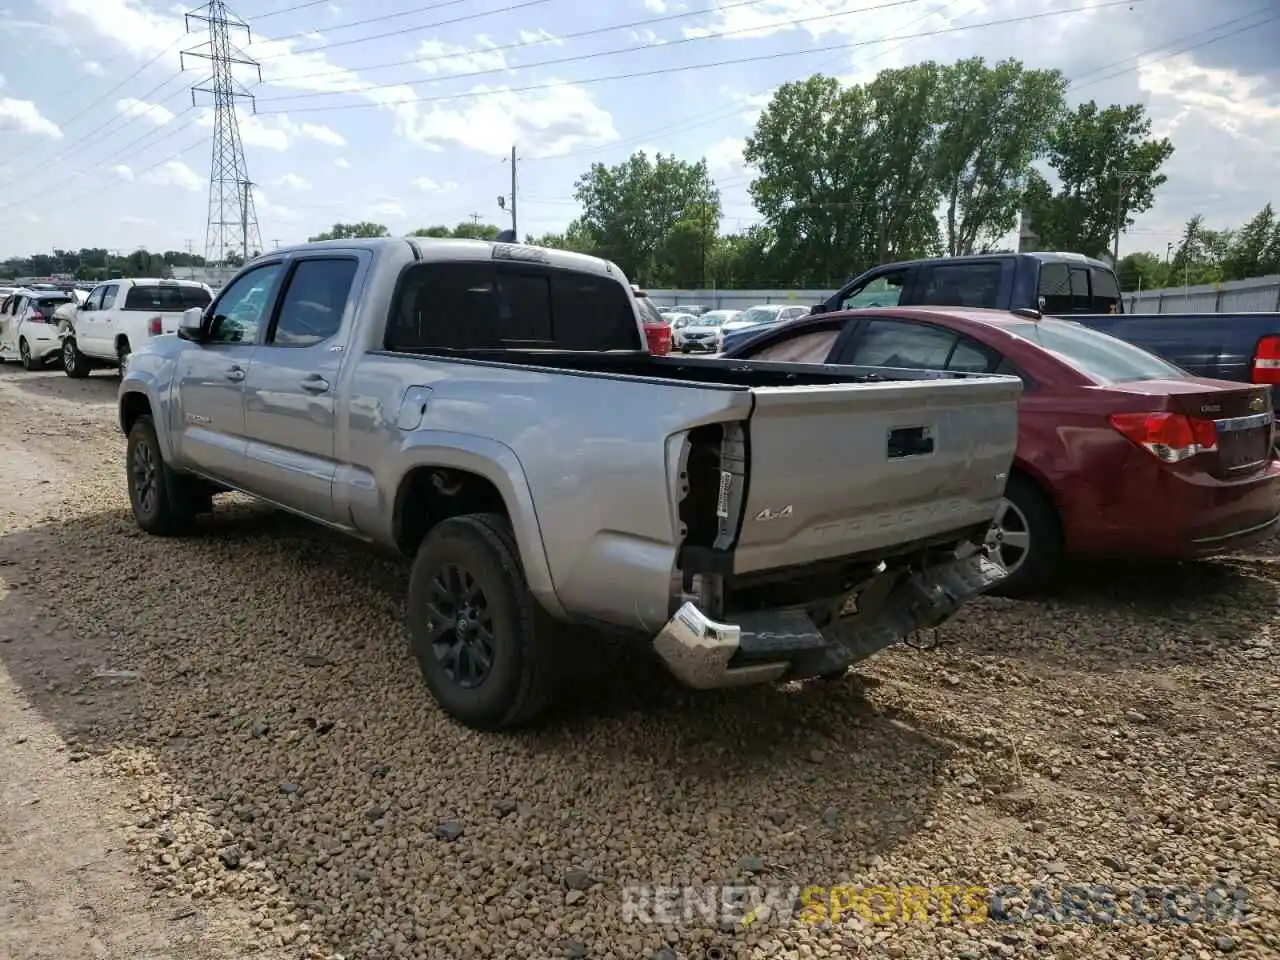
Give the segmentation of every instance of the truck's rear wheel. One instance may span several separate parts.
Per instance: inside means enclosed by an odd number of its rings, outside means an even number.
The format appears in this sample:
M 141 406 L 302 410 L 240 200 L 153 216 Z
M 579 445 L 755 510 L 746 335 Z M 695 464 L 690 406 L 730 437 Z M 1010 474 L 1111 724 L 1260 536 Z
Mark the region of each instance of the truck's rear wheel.
M 28 371 L 32 371 L 36 370 L 38 365 L 33 359 L 28 341 L 21 337 L 19 345 L 19 354 L 21 363 L 24 370 Z
M 445 520 L 431 530 L 420 547 L 411 572 L 408 596 L 407 623 L 411 648 L 426 683 L 443 710 L 466 725 L 479 730 L 495 730 L 531 721 L 546 708 L 553 692 L 553 679 L 548 668 L 549 620 L 528 589 L 508 520 L 498 514 L 471 514 Z
M 190 532 L 194 526 L 195 516 L 203 507 L 200 480 L 176 473 L 164 462 L 151 415 L 142 415 L 133 425 L 128 436 L 126 455 L 128 487 L 132 510 L 139 527 L 147 533 L 159 536 L 176 536 Z

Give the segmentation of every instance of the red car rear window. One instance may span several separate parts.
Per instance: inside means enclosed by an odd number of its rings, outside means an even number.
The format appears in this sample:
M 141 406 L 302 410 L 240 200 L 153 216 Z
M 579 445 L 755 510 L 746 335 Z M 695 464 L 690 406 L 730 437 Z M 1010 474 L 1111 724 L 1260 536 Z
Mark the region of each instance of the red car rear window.
M 1142 349 L 1127 342 L 1076 323 L 1046 318 L 1042 320 L 1003 325 L 1002 329 L 1055 354 L 1065 362 L 1089 376 L 1107 383 L 1161 379 L 1184 379 L 1190 376 L 1187 372 Z

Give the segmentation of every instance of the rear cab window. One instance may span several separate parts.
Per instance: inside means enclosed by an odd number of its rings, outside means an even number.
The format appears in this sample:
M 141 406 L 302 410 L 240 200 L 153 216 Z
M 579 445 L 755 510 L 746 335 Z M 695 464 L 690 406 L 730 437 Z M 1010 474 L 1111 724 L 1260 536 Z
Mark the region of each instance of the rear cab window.
M 531 349 L 594 352 L 614 350 L 637 351 L 645 349 L 636 320 L 635 300 L 625 286 L 607 277 L 540 264 L 475 261 L 421 263 L 406 270 L 396 291 L 385 337 L 385 349 L 397 352 L 429 352 L 433 350 L 488 351 Z
M 1091 268 L 1090 273 L 1092 288 L 1092 309 L 1094 313 L 1105 314 L 1116 313 L 1120 312 L 1121 296 L 1116 276 L 1111 271 L 1095 268 Z
M 1165 379 L 1180 380 L 1189 377 L 1185 371 L 1127 342 L 1073 322 L 1050 319 L 1005 325 L 1004 330 L 1053 353 L 1075 369 L 1094 379 L 1105 383 Z
M 135 310 L 168 313 L 180 313 L 192 307 L 205 308 L 212 300 L 209 292 L 200 287 L 177 285 L 163 285 L 152 284 L 148 285 L 135 285 L 128 289 L 122 309 L 128 311 Z

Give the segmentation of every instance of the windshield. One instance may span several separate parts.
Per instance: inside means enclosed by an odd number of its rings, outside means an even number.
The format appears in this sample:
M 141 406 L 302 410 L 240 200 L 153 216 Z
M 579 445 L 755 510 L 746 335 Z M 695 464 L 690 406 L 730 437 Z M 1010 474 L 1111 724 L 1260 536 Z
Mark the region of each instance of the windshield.
M 780 308 L 774 307 L 753 307 L 744 312 L 738 319 L 741 322 L 749 324 L 755 324 L 773 321 L 777 318 Z
M 1045 320 L 1005 325 L 1003 329 L 1056 354 L 1060 358 L 1078 370 L 1101 381 L 1114 382 L 1165 379 L 1185 379 L 1188 375 L 1185 371 L 1125 341 L 1069 321 Z
M 672 314 L 667 317 L 672 323 L 673 327 L 678 329 L 690 326 L 697 325 L 698 319 L 692 315 L 686 314 Z
M 734 314 L 726 312 L 709 312 L 697 318 L 697 326 L 714 327 L 719 326 L 731 318 Z

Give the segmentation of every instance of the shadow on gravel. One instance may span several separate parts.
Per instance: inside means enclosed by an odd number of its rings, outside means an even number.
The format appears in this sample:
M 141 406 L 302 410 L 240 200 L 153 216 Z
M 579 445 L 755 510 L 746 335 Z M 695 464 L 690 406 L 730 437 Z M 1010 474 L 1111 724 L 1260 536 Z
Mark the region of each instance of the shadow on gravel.
M 642 650 L 622 643 L 582 646 L 577 690 L 537 731 L 482 737 L 447 720 L 434 708 L 403 645 L 402 612 L 408 565 L 281 513 L 237 506 L 219 510 L 202 536 L 177 541 L 146 537 L 123 509 L 0 539 L 0 659 L 41 711 L 65 731 L 71 752 L 143 747 L 250 856 L 266 862 L 322 937 L 348 955 L 383 956 L 363 940 L 379 915 L 410 918 L 397 930 L 433 928 L 460 903 L 565 912 L 565 872 L 579 867 L 602 884 L 589 890 L 591 909 L 577 913 L 598 929 L 616 926 L 623 883 L 731 883 L 744 857 L 763 857 L 759 882 L 830 883 L 912 835 L 931 814 L 953 745 L 919 730 L 910 716 L 884 714 L 856 680 L 695 695 L 679 687 Z M 461 827 L 462 838 L 446 843 L 437 832 L 445 820 Z M 528 931 L 503 927 L 512 945 L 528 940 Z M 419 878 L 410 890 L 394 889 L 405 876 Z
M 4 364 L 0 366 L 0 375 L 21 390 L 39 398 L 75 402 L 88 402 L 96 404 L 115 404 L 121 378 L 113 371 L 95 371 L 90 377 L 78 380 L 67 377 L 61 369 L 55 368 L 29 372 L 16 365 Z

